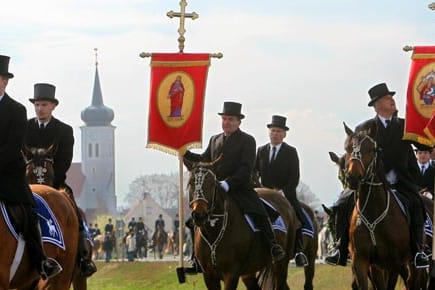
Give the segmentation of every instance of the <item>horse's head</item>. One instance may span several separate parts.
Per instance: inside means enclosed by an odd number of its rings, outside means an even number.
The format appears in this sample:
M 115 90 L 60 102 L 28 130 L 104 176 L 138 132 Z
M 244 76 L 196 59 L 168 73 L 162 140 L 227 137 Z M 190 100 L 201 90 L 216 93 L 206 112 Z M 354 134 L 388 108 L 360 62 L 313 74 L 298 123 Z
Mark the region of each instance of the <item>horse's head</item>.
M 342 156 L 338 156 L 337 154 L 333 152 L 329 152 L 330 159 L 338 166 L 338 178 L 342 184 L 343 188 L 345 188 L 347 187 L 345 175 L 346 167 L 346 157 L 344 153 Z
M 190 168 L 188 167 L 190 174 L 190 178 L 188 183 L 189 201 L 192 216 L 194 223 L 198 226 L 204 225 L 212 211 L 216 201 L 216 195 L 219 187 L 218 181 L 214 172 L 214 162 L 208 163 L 199 162 L 197 163 L 192 163 Z
M 26 164 L 26 175 L 30 184 L 43 184 L 53 186 L 54 173 L 53 164 L 54 147 L 53 145 L 48 148 L 29 148 L 25 147 L 23 150 L 24 155 L 27 161 Z
M 377 155 L 378 149 L 376 141 L 371 134 L 371 130 L 362 130 L 354 132 L 345 125 L 345 130 L 347 134 L 345 145 L 346 155 L 346 180 L 350 189 L 356 189 L 360 183 L 368 182 L 372 182 L 375 176 L 376 170 Z
M 337 217 L 337 213 L 336 206 L 327 207 L 326 205 L 322 204 L 322 206 L 325 212 L 328 216 L 327 223 L 327 227 L 329 230 L 335 241 L 336 240 L 338 239 L 337 234 L 337 224 L 338 220 Z

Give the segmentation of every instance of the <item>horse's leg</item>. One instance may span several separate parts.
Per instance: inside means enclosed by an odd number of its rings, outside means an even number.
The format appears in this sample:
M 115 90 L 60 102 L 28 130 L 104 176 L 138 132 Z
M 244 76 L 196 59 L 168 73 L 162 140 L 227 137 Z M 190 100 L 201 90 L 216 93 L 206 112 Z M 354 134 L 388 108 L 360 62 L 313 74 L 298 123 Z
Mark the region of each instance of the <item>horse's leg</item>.
M 288 290 L 290 289 L 287 283 L 288 269 L 288 265 L 289 261 L 286 257 L 285 259 L 279 262 L 276 265 L 272 266 L 272 270 L 275 274 L 274 275 L 274 284 L 275 289 L 284 290 Z M 272 285 L 267 285 L 270 286 Z
M 354 257 L 352 258 L 354 258 L 352 266 L 352 270 L 354 274 L 357 286 L 359 290 L 368 290 L 368 275 L 369 267 L 368 263 L 364 261 L 359 261 L 361 260 Z
M 304 286 L 304 290 L 313 290 L 313 282 L 315 271 L 315 262 L 316 258 L 318 241 L 318 237 L 312 238 L 306 237 L 306 236 L 303 238 L 309 239 L 306 244 L 305 252 L 308 260 L 308 264 L 305 268 L 304 266 L 305 281 Z
M 246 287 L 246 289 L 253 290 L 261 290 L 260 286 L 258 284 L 258 279 L 257 279 L 255 274 L 250 274 L 252 275 L 246 275 L 242 277 L 241 278 L 243 282 Z
M 224 290 L 236 290 L 238 285 L 239 278 L 240 277 L 233 274 L 226 273 L 223 278 L 224 282 Z M 248 290 L 250 290 L 249 288 Z

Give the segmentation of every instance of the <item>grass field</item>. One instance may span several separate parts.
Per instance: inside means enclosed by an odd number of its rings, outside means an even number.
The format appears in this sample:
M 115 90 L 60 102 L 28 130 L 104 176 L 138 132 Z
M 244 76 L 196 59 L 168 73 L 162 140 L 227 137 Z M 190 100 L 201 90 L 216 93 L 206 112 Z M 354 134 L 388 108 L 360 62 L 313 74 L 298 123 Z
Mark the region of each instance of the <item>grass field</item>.
M 152 290 L 162 289 L 167 290 L 177 289 L 182 290 L 193 290 L 206 289 L 203 280 L 202 275 L 193 275 L 187 276 L 187 282 L 179 285 L 175 270 L 178 266 L 178 262 L 110 262 L 112 263 L 97 262 L 98 271 L 88 281 L 88 289 L 93 290 L 137 290 L 141 289 Z M 339 290 L 350 289 L 351 277 L 351 271 L 350 267 L 337 267 L 326 265 L 316 265 L 316 273 L 314 281 L 314 289 L 319 290 Z M 288 283 L 291 288 L 296 290 L 303 289 L 304 277 L 303 269 L 294 267 L 294 265 L 289 265 L 289 272 Z M 238 289 L 245 289 L 240 282 Z

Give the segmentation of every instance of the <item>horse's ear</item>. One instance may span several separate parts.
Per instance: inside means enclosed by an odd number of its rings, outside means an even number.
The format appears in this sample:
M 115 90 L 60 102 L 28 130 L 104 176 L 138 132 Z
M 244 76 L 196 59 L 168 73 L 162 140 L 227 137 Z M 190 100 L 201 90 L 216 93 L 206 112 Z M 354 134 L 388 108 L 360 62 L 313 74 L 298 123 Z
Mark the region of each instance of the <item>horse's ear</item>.
M 322 207 L 324 210 L 328 215 L 329 216 L 333 215 L 332 214 L 332 209 L 329 208 L 323 204 L 322 203 Z
M 197 163 L 193 161 L 184 157 L 181 158 L 183 158 L 183 162 L 186 167 L 189 170 L 187 171 L 191 171 L 194 166 Z
M 46 153 L 49 155 L 54 155 L 55 153 L 56 146 L 53 144 L 49 146 Z
M 22 150 L 23 153 L 26 159 L 29 160 L 31 159 L 32 155 L 31 149 L 25 145 L 24 146 Z
M 352 135 L 354 132 L 347 126 L 345 122 L 343 122 L 344 127 L 345 131 L 348 136 Z
M 337 155 L 336 153 L 330 151 L 329 153 L 328 151 L 331 161 L 332 161 L 338 165 L 340 165 L 340 159 Z

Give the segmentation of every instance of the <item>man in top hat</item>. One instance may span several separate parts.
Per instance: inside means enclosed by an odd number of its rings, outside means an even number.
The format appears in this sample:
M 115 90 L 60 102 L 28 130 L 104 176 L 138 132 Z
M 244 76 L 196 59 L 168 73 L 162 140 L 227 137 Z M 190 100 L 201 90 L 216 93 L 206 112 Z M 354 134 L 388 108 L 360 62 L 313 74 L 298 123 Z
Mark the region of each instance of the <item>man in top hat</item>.
M 385 83 L 380 83 L 371 88 L 368 92 L 370 99 L 368 106 L 373 107 L 376 113 L 375 117 L 364 122 L 356 127 L 356 131 L 367 130 L 370 128 L 375 128 L 375 134 L 374 138 L 377 144 L 385 173 L 385 177 L 391 188 L 396 190 L 405 199 L 409 209 L 411 221 L 411 228 L 410 230 L 412 239 L 411 248 L 415 256 L 414 260 L 416 268 L 427 268 L 429 265 L 429 257 L 423 252 L 424 246 L 423 242 L 425 213 L 424 205 L 418 191 L 416 176 L 419 170 L 410 142 L 402 139 L 404 130 L 404 119 L 397 117 L 397 110 L 394 98 L 395 91 L 390 91 Z M 339 251 L 335 255 L 327 257 L 325 261 L 330 264 L 342 264 L 344 257 L 347 256 L 347 247 L 349 231 L 347 227 L 342 234 L 341 238 L 345 243 L 340 243 Z M 344 220 L 340 222 L 348 225 L 349 222 Z
M 54 146 L 53 162 L 54 176 L 53 187 L 57 189 L 64 188 L 68 191 L 76 207 L 79 219 L 79 253 L 81 257 L 81 275 L 87 277 L 92 275 L 96 270 L 95 264 L 89 259 L 88 254 L 89 250 L 87 245 L 85 229 L 83 225 L 83 221 L 77 207 L 72 190 L 66 183 L 66 173 L 70 167 L 72 161 L 74 140 L 73 131 L 72 127 L 64 123 L 53 116 L 54 111 L 59 102 L 55 97 L 55 86 L 47 83 L 38 83 L 34 85 L 34 97 L 29 100 L 34 106 L 36 117 L 29 119 L 27 123 L 27 132 L 25 138 L 25 146 L 28 148 L 47 148 Z
M 258 148 L 254 174 L 254 178 L 258 179 L 253 182 L 260 182 L 259 186 L 281 190 L 294 209 L 297 216 L 303 225 L 306 223 L 299 200 L 297 199 L 296 188 L 299 182 L 300 175 L 299 164 L 299 160 L 296 148 L 291 146 L 282 140 L 286 137 L 286 133 L 289 129 L 286 125 L 286 118 L 282 116 L 274 115 L 271 123 L 266 126 L 269 128 L 269 135 L 270 143 L 264 145 Z M 303 245 L 302 228 L 297 229 L 295 259 L 296 266 L 303 267 L 308 265 L 308 260 L 306 256 L 303 252 Z
M 251 175 L 254 169 L 256 145 L 255 139 L 250 135 L 240 130 L 241 120 L 245 117 L 241 112 L 241 104 L 234 102 L 224 102 L 223 111 L 219 114 L 221 118 L 223 132 L 219 134 L 212 136 L 205 152 L 201 154 L 197 154 L 187 151 L 183 158 L 197 162 L 199 161 L 210 162 L 216 160 L 222 153 L 222 156 L 216 171 L 216 176 L 220 181 L 220 186 L 227 192 L 229 192 L 244 214 L 250 214 L 254 219 L 256 224 L 263 233 L 271 250 L 272 260 L 278 261 L 284 258 L 285 253 L 281 246 L 277 243 L 266 211 L 256 192 L 253 187 Z M 185 222 L 190 229 L 193 236 L 194 231 L 189 220 Z M 197 265 L 194 263 L 193 268 Z M 192 256 L 194 259 L 194 252 Z
M 61 272 L 62 269 L 58 262 L 51 258 L 47 258 L 44 251 L 40 234 L 38 227 L 38 219 L 33 209 L 35 205 L 31 191 L 26 180 L 25 167 L 25 161 L 21 152 L 23 144 L 26 128 L 27 116 L 25 107 L 13 99 L 5 92 L 9 79 L 13 78 L 13 74 L 8 71 L 10 57 L 0 54 L 0 199 L 5 202 L 11 211 L 23 213 L 27 220 L 25 224 L 28 228 L 24 228 L 22 233 L 26 242 L 27 249 L 32 263 L 34 267 L 40 274 L 43 279 L 50 278 Z
M 430 156 L 432 151 L 432 147 L 427 146 L 419 144 L 415 144 L 416 147 L 415 152 L 418 165 L 420 170 L 417 176 L 417 183 L 419 186 L 419 192 L 423 195 L 433 200 L 434 190 L 434 185 L 435 167 L 431 166 L 430 161 Z

